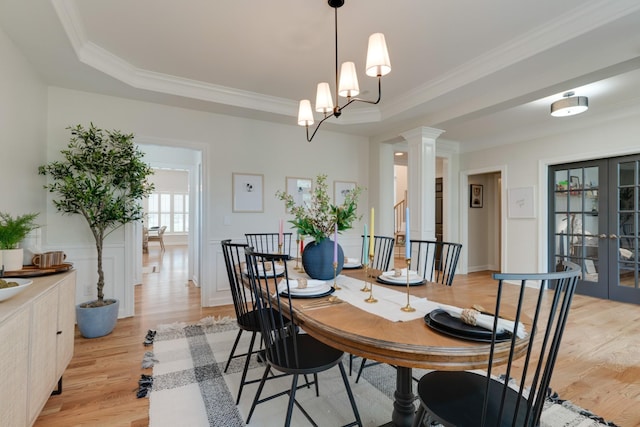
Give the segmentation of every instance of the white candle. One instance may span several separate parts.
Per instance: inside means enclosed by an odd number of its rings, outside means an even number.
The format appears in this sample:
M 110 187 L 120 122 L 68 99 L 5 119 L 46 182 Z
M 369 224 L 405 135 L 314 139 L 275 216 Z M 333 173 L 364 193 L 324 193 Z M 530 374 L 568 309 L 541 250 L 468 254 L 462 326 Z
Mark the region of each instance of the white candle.
M 367 255 L 368 247 L 368 241 L 369 241 L 367 233 L 367 226 L 368 225 L 364 224 L 364 228 L 363 237 L 364 235 L 362 254 L 363 265 L 367 266 L 368 264 L 368 253 Z
M 369 246 L 369 256 L 372 257 L 374 256 L 374 209 L 372 206 L 371 211 L 371 228 Z
M 410 224 L 409 209 L 407 206 L 406 211 L 406 216 L 405 220 L 406 224 L 405 245 L 406 259 L 410 259 L 411 256 L 410 251 Z

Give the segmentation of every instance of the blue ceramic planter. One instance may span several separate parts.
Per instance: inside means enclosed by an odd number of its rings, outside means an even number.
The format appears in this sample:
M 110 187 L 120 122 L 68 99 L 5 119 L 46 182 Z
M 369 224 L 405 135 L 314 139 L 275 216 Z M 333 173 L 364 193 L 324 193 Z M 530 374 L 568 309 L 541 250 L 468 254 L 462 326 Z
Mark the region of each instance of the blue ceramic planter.
M 115 327 L 117 319 L 119 307 L 119 300 L 114 300 L 115 303 L 101 307 L 90 307 L 84 308 L 79 305 L 76 306 L 76 316 L 78 327 L 83 337 L 88 338 L 95 338 L 104 336 L 110 334 Z
M 321 280 L 333 280 L 334 276 L 333 260 L 334 252 L 334 241 L 328 238 L 323 240 L 319 243 L 311 242 L 305 246 L 302 255 L 302 262 L 304 270 L 311 278 Z M 339 274 L 342 270 L 344 262 L 344 252 L 338 243 L 337 269 L 335 275 Z

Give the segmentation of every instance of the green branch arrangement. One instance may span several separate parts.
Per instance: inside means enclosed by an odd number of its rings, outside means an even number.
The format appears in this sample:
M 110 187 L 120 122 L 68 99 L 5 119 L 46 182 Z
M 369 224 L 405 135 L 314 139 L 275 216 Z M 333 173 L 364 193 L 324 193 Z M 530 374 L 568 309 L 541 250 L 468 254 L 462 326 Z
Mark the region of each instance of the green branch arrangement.
M 276 197 L 285 202 L 287 212 L 293 215 L 294 219 L 289 221 L 301 235 L 312 237 L 318 243 L 333 234 L 337 223 L 339 232 L 353 228 L 353 222 L 362 218 L 357 215 L 358 200 L 364 188 L 358 186 L 346 193 L 344 202 L 338 206 L 331 204 L 326 181 L 327 175 L 321 174 L 316 177 L 316 183 L 312 192 L 311 201 L 307 204 L 297 205 L 292 195 L 282 191 L 276 191 Z

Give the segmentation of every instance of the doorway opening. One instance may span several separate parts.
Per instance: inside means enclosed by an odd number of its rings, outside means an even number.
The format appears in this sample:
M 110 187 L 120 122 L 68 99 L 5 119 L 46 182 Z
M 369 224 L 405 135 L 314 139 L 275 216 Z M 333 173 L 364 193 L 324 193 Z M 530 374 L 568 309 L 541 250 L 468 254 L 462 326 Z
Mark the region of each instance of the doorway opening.
M 639 246 L 640 216 L 640 155 L 627 156 L 556 165 L 549 167 L 548 182 L 548 265 L 553 268 L 565 259 L 582 266 L 582 276 L 576 292 L 595 297 L 640 304 L 640 250 Z
M 201 217 L 202 195 L 202 151 L 195 149 L 149 144 L 140 144 L 140 148 L 145 154 L 145 159 L 156 172 L 150 179 L 154 183 L 155 189 L 153 195 L 142 203 L 146 214 L 144 223 L 140 224 L 137 233 L 136 244 L 141 249 L 140 241 L 144 241 L 143 227 L 166 227 L 161 242 L 146 242 L 146 252 L 138 249 L 134 252 L 141 254 L 136 264 L 136 283 L 142 283 L 142 273 L 148 280 L 150 275 L 159 274 L 163 268 L 170 268 L 174 277 L 179 274 L 184 276 L 175 283 L 182 287 L 186 285 L 200 286 L 202 249 L 200 240 L 202 225 Z
M 466 194 L 465 200 L 460 200 L 461 206 L 466 214 L 466 222 L 467 234 L 466 243 L 463 247 L 463 253 L 466 245 L 467 272 L 490 271 L 501 271 L 503 263 L 502 248 L 503 248 L 502 215 L 503 206 L 502 199 L 502 171 L 490 171 L 486 172 L 467 174 L 467 182 L 463 184 L 469 190 L 460 194 Z

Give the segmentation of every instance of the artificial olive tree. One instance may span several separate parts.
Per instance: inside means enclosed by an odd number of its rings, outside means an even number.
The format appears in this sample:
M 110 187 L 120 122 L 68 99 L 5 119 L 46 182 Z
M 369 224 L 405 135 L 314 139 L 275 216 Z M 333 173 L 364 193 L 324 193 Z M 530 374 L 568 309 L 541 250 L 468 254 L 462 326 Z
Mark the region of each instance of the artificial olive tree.
M 43 187 L 57 196 L 52 203 L 61 214 L 80 214 L 85 218 L 94 237 L 97 253 L 97 300 L 86 304 L 89 306 L 103 306 L 109 304 L 110 300 L 104 301 L 103 243 L 106 237 L 121 226 L 142 219 L 143 213 L 140 201 L 149 195 L 154 189 L 148 178 L 153 172 L 150 166 L 142 161 L 144 153 L 135 146 L 133 134 L 124 134 L 117 130 L 111 131 L 96 128 L 92 122 L 88 129 L 81 126 L 69 127 L 71 138 L 66 150 L 60 150 L 64 160 L 54 161 L 39 167 L 39 174 L 49 176 L 51 181 Z

